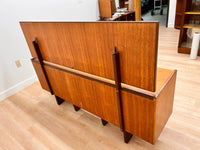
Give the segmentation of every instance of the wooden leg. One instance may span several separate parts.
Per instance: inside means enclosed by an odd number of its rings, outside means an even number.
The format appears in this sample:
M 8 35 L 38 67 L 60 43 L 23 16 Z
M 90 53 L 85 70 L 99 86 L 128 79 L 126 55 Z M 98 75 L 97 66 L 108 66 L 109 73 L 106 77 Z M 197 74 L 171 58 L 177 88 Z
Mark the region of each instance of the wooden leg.
M 108 122 L 102 119 L 101 120 L 103 125 L 105 126 Z
M 75 105 L 73 105 L 75 111 L 79 111 L 80 109 L 81 108 Z
M 124 142 L 127 143 L 129 142 L 132 137 L 132 134 L 129 133 L 125 131 L 123 132 L 124 136 Z
M 60 105 L 65 101 L 63 99 L 55 95 L 56 100 L 58 105 Z

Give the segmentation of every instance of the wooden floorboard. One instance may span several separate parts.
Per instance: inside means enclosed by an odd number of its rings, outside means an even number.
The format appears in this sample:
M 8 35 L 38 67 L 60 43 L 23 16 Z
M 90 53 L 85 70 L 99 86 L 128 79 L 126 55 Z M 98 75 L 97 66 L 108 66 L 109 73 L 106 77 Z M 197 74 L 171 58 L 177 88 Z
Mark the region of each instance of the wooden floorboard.
M 92 115 L 81 110 L 77 112 L 74 111 L 72 104 L 65 102 L 62 105 L 58 106 L 54 97 L 40 88 L 40 84 L 37 82 L 27 88 L 8 98 L 0 102 L 0 150 L 22 150 L 26 149 L 31 150 L 44 150 L 48 149 L 53 150 L 103 150 L 126 150 L 141 149 L 145 150 L 154 149 L 167 150 L 171 149 L 176 150 L 200 149 L 200 92 L 199 88 L 200 82 L 200 57 L 196 60 L 190 60 L 188 54 L 177 54 L 177 48 L 178 44 L 179 30 L 161 27 L 159 38 L 158 67 L 178 70 L 174 106 L 173 113 L 166 126 L 155 145 L 152 145 L 134 136 L 129 143 L 125 144 L 123 141 L 123 136 L 119 129 L 110 123 L 103 127 L 100 119 L 95 117 Z

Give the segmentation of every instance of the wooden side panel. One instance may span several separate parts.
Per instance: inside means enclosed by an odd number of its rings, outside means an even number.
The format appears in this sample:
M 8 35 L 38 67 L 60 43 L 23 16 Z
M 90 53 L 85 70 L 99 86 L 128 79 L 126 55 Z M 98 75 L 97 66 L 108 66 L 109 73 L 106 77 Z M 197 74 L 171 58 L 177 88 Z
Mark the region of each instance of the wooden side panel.
M 135 17 L 137 18 L 135 18 L 137 22 L 138 21 L 141 21 L 141 0 L 134 0 L 134 10 L 136 14 L 136 16 Z
M 123 110 L 124 118 L 125 130 L 134 135 L 143 139 L 148 142 L 153 143 L 153 138 L 155 115 L 155 101 L 150 100 L 146 98 L 143 98 L 127 92 L 122 91 L 121 93 L 122 93 Z
M 160 94 L 156 100 L 156 112 L 155 129 L 155 134 L 154 143 L 158 138 L 167 122 L 171 114 L 173 109 L 174 96 L 175 88 L 176 76 L 176 72 L 175 70 L 174 74 L 163 89 Z
M 183 15 L 184 9 L 184 5 L 185 1 L 183 0 L 177 0 L 176 6 L 176 10 L 175 23 L 175 28 L 180 29 L 181 27 L 183 17 L 184 13 Z
M 113 50 L 115 46 L 120 55 L 121 76 L 122 82 L 131 85 L 151 91 L 155 91 L 156 70 L 158 37 L 158 22 L 73 22 L 67 22 L 63 23 L 55 22 L 48 23 L 32 22 L 25 22 L 20 23 L 33 57 L 35 57 L 35 53 L 32 44 L 33 39 L 37 37 L 42 55 L 44 60 L 57 64 L 69 67 L 73 67 L 78 70 L 86 72 L 113 80 L 114 79 L 112 58 Z
M 46 79 L 44 75 L 41 67 L 40 64 L 32 61 L 32 63 L 33 65 L 39 80 L 42 88 L 50 92 L 50 91 L 47 81 L 46 83 Z
M 99 0 L 99 6 L 100 16 L 106 18 L 111 18 L 112 16 L 111 1 L 112 0 Z
M 54 92 L 56 96 L 57 95 L 65 100 L 70 102 L 77 106 L 82 108 L 92 113 L 113 124 L 117 126 L 119 126 L 117 102 L 116 101 L 116 97 L 115 88 L 93 81 L 74 75 L 67 73 L 63 71 L 52 68 L 48 66 L 44 66 L 46 71 Z

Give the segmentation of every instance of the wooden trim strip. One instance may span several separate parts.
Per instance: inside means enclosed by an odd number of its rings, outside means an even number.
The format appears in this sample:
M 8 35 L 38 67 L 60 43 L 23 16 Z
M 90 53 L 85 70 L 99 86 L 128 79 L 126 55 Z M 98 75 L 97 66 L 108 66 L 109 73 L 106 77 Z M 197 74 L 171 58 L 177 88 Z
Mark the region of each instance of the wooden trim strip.
M 53 96 L 54 94 L 52 89 L 47 75 L 43 65 L 43 58 L 41 53 L 40 50 L 37 38 L 35 36 L 35 41 L 32 41 L 35 51 L 39 61 L 39 63 L 42 69 L 42 71 L 45 77 L 47 83 L 50 91 Z
M 153 100 L 155 97 L 155 95 L 148 92 L 150 91 L 146 92 L 146 90 L 144 90 L 137 88 L 139 89 L 135 88 L 128 88 L 128 85 L 122 83 L 122 87 L 121 90 L 134 94 L 148 99 Z
M 159 33 L 157 33 L 156 36 L 156 41 L 155 39 L 156 43 L 155 41 L 155 47 L 156 51 L 155 56 L 156 60 L 154 66 L 155 66 L 155 70 L 154 74 L 155 72 L 154 85 L 154 91 L 153 92 L 157 91 L 156 90 L 156 85 L 157 71 L 157 61 L 158 57 L 157 59 L 158 55 L 158 42 L 159 38 L 158 40 L 159 36 L 158 38 Z M 157 32 L 159 32 L 159 23 L 156 24 Z
M 121 130 L 124 132 L 124 120 L 123 115 L 124 117 L 123 112 L 122 102 L 121 95 L 121 82 L 120 67 L 120 63 L 119 54 L 116 50 L 116 47 L 114 47 L 114 54 L 112 55 L 113 63 L 114 76 L 115 82 L 116 95 L 117 99 L 118 112 L 120 125 Z
M 115 87 L 115 81 L 101 77 L 84 72 L 74 69 L 64 66 L 63 66 L 46 61 L 43 61 L 44 65 L 47 66 L 60 70 L 65 72 L 79 76 L 83 78 L 84 78 L 104 84 L 108 86 L 116 88 Z M 149 98 L 147 99 L 153 100 L 155 98 L 155 94 L 152 94 L 154 93 L 143 89 L 132 86 L 122 83 L 121 84 L 121 90 L 137 95 L 141 96 L 142 97 Z M 38 63 L 40 62 L 36 59 L 38 58 L 33 58 L 32 61 Z
M 68 69 L 70 70 L 62 68 L 55 65 L 53 65 L 49 63 L 46 63 L 45 61 L 44 65 L 57 69 L 71 74 L 79 76 L 83 78 L 95 81 L 109 86 L 114 87 L 116 86 L 112 83 L 107 82 L 102 80 L 96 79 L 98 78 L 92 77 L 95 75 L 89 75 L 88 73 L 84 74 L 79 73 L 79 71 L 75 70 L 73 72 L 73 68 L 72 70 Z

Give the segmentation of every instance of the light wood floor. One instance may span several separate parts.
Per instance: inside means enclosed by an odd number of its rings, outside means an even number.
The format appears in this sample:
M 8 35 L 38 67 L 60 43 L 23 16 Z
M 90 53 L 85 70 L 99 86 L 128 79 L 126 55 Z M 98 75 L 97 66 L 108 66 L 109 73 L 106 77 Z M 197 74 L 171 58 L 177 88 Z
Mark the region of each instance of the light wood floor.
M 19 150 L 23 149 L 32 150 L 41 150 L 45 149 L 60 150 L 66 150 L 70 149 L 81 150 L 101 150 L 112 149 L 116 150 L 137 149 L 147 150 L 151 149 L 170 150 L 179 150 L 192 149 L 196 150 L 200 149 L 200 76 L 200 58 L 197 60 L 190 60 L 188 54 L 177 54 L 177 47 L 179 31 L 174 29 L 167 29 L 161 26 L 160 30 L 158 64 L 159 68 L 160 67 L 178 70 L 174 107 L 173 113 L 166 126 L 155 145 L 152 145 L 136 137 L 132 138 L 129 144 L 124 144 L 122 134 L 119 129 L 113 125 L 109 124 L 103 127 L 99 119 L 83 111 L 74 112 L 72 105 L 70 103 L 66 102 L 59 106 L 57 105 L 53 96 L 41 89 L 40 85 L 38 82 L 10 97 L 0 102 L 0 150 Z

